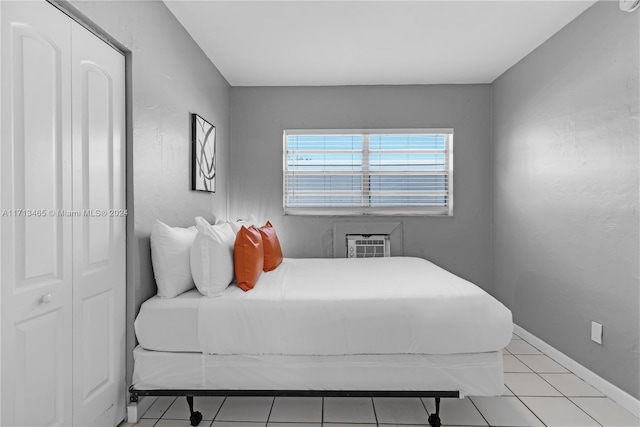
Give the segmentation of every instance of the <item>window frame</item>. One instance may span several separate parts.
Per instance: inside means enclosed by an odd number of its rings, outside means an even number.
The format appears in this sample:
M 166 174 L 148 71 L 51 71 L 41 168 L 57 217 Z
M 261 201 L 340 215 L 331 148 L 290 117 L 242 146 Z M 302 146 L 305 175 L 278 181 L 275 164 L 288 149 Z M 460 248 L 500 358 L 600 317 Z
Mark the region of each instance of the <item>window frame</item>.
M 283 215 L 300 216 L 449 216 L 453 216 L 453 150 L 454 128 L 412 128 L 410 129 L 284 129 L 283 134 L 283 164 L 282 169 L 283 175 L 282 179 L 283 199 L 282 203 L 283 209 Z M 401 135 L 412 134 L 442 134 L 447 135 L 445 144 L 447 187 L 447 203 L 446 207 L 412 206 L 374 207 L 369 206 L 331 207 L 287 207 L 287 156 L 288 152 L 287 137 L 298 135 L 361 135 L 363 139 L 361 176 L 367 175 L 368 162 L 365 167 L 365 159 L 369 158 L 370 150 L 368 143 L 370 135 L 379 135 L 377 134 L 388 135 L 397 134 Z M 362 192 L 363 196 L 368 191 L 363 188 Z

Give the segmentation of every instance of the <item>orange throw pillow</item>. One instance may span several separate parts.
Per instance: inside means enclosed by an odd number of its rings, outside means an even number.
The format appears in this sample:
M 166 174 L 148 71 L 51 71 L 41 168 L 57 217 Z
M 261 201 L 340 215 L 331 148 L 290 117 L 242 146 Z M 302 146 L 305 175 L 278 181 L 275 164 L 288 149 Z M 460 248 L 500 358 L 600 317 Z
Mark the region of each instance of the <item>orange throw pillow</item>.
M 280 244 L 276 233 L 271 223 L 268 221 L 264 226 L 259 228 L 263 243 L 264 249 L 264 266 L 263 268 L 265 272 L 274 270 L 283 260 L 283 256 Z
M 264 262 L 264 253 L 263 244 L 260 231 L 253 226 L 248 227 L 242 226 L 236 237 L 234 248 L 234 268 L 237 286 L 245 292 L 254 288 L 263 270 Z

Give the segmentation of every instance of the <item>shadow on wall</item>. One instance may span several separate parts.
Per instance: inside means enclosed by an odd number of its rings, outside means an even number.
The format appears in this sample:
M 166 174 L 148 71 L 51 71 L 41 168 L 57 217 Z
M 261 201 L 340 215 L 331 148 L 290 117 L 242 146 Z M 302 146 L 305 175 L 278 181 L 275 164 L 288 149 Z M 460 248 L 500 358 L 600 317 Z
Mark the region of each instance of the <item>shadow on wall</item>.
M 137 287 L 138 294 L 136 300 L 136 313 L 138 312 L 142 303 L 156 294 L 157 290 L 153 273 L 151 258 L 150 239 L 150 235 L 139 235 L 135 238 L 138 240 L 138 255 L 139 253 L 138 262 L 139 262 L 138 269 L 138 274 L 144 277 L 150 277 L 153 286 Z

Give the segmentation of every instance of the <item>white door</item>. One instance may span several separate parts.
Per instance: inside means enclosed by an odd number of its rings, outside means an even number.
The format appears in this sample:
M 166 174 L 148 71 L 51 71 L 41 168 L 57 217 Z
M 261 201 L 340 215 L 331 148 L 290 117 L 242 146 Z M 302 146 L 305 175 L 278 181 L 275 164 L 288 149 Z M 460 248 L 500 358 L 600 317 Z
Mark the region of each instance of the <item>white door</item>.
M 113 426 L 123 419 L 125 404 L 125 275 L 125 141 L 124 125 L 125 121 L 125 73 L 124 56 L 74 22 L 72 32 L 73 198 L 74 211 L 83 213 L 73 221 L 73 382 L 74 386 L 73 417 L 75 426 Z
M 46 2 L 13 2 L 0 0 L 0 289 L 1 341 L 0 424 L 4 426 L 96 425 L 114 426 L 124 417 L 125 395 L 125 326 L 124 57 Z
M 57 214 L 72 207 L 71 167 L 70 90 L 70 20 L 47 3 L 0 1 L 0 54 L 1 59 L 0 72 L 0 208 L 2 212 L 0 230 L 1 329 L 2 377 L 1 386 L 2 426 L 19 426 L 70 425 L 72 418 L 72 350 L 72 220 Z

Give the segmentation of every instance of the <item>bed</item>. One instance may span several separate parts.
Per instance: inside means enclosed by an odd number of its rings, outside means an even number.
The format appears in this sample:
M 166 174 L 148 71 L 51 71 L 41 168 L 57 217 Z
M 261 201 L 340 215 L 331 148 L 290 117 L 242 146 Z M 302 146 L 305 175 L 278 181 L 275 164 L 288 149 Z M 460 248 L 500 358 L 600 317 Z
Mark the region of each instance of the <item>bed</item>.
M 436 412 L 428 419 L 432 426 L 440 426 L 439 403 L 442 397 L 487 396 L 501 395 L 503 391 L 502 350 L 512 337 L 512 318 L 508 309 L 477 286 L 423 259 L 407 257 L 370 259 L 285 259 L 276 270 L 262 274 L 254 289 L 246 293 L 232 284 L 219 297 L 204 297 L 195 289 L 174 298 L 153 297 L 143 304 L 134 324 L 139 344 L 134 351 L 134 371 L 130 397 L 135 401 L 140 395 L 185 395 L 189 403 L 192 426 L 199 423 L 198 412 L 193 410 L 193 395 L 230 395 L 415 396 L 436 398 Z

